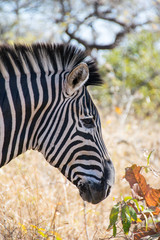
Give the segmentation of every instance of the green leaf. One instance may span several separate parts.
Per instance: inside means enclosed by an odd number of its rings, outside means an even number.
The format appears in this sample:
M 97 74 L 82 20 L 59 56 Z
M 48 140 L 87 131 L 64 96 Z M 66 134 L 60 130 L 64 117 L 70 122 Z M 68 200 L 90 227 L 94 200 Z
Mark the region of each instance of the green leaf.
M 148 226 L 148 219 L 146 215 L 144 213 L 143 215 L 145 219 L 145 226 L 147 232 Z
M 131 196 L 127 196 L 123 198 L 125 199 L 124 200 L 125 202 L 132 199 L 132 197 Z
M 126 205 L 124 205 L 121 210 L 121 220 L 124 220 L 125 218 L 125 209 Z
M 128 206 L 126 205 L 125 204 L 122 208 L 121 213 L 121 219 L 123 227 L 124 233 L 127 234 L 128 234 L 131 224 L 131 218 Z
M 148 173 L 148 166 L 146 167 L 144 167 L 145 172 Z
M 111 211 L 110 216 L 110 223 L 108 228 L 109 228 L 114 225 L 115 225 L 116 222 L 118 218 L 119 210 L 119 203 L 115 204 L 117 205 L 114 205 Z
M 152 209 L 148 209 L 150 208 L 143 210 L 143 213 L 151 213 L 155 211 Z
M 126 217 L 122 222 L 124 233 L 127 234 L 129 233 L 129 231 L 131 224 L 131 220 L 129 216 L 128 217 L 126 213 Z
M 141 209 L 142 213 L 143 212 L 145 208 L 144 207 L 143 205 L 140 205 Z
M 137 220 L 137 214 L 133 207 L 129 206 L 128 206 L 130 215 L 136 222 Z
M 147 158 L 147 167 L 149 165 L 149 161 L 152 153 L 153 153 L 154 150 L 152 150 L 149 154 Z
M 115 238 L 117 231 L 117 229 L 115 223 L 113 226 L 113 235 Z

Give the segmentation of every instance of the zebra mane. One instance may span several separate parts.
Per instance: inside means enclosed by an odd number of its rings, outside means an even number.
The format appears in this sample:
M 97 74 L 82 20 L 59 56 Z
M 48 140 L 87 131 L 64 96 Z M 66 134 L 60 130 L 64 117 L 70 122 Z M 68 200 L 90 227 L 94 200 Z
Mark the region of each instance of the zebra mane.
M 40 70 L 45 72 L 59 70 L 68 70 L 70 71 L 77 65 L 81 62 L 85 62 L 89 68 L 89 78 L 85 86 L 92 85 L 101 85 L 103 82 L 98 72 L 98 69 L 95 62 L 87 57 L 86 52 L 76 47 L 71 45 L 59 44 L 53 44 L 37 43 L 39 44 L 26 45 L 16 44 L 12 46 L 8 45 L 0 45 L 0 71 L 2 75 L 7 77 L 12 71 L 16 72 L 15 69 L 18 69 L 18 72 L 23 73 L 30 72 L 34 72 L 38 73 Z

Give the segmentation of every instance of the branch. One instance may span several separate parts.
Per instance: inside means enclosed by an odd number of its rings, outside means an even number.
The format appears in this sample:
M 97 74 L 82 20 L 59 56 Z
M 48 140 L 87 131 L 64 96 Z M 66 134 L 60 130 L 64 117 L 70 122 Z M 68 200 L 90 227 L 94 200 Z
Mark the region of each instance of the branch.
M 120 21 L 113 17 L 105 17 L 101 15 L 99 15 L 99 18 L 104 20 L 113 22 L 123 27 L 126 27 L 126 24 L 125 23 Z
M 132 23 L 129 25 L 124 25 L 123 30 L 117 33 L 115 36 L 114 42 L 113 42 L 110 44 L 106 44 L 104 45 L 95 43 L 90 44 L 86 41 L 82 39 L 81 38 L 76 36 L 76 31 L 75 31 L 71 33 L 67 27 L 66 32 L 66 34 L 71 38 L 69 39 L 73 39 L 77 41 L 81 44 L 85 46 L 87 50 L 88 49 L 92 49 L 95 48 L 99 50 L 112 49 L 116 47 L 120 42 L 125 35 L 138 27 L 142 26 L 146 24 L 150 23 L 150 21 L 145 21 L 147 22 L 137 24 L 133 23 Z
M 101 6 L 100 1 L 96 0 L 93 6 L 92 12 L 85 17 L 84 18 L 84 19 L 75 23 L 74 23 L 76 27 L 74 31 L 71 32 L 68 25 L 65 32 L 70 38 L 70 40 L 73 39 L 77 41 L 81 44 L 85 46 L 86 49 L 92 51 L 93 48 L 96 48 L 97 50 L 102 49 L 102 50 L 107 49 L 112 49 L 116 47 L 120 42 L 125 35 L 138 27 L 150 23 L 150 21 L 147 21 L 143 23 L 139 23 L 137 24 L 133 22 L 129 24 L 125 23 L 126 22 L 121 21 L 114 16 L 110 16 L 113 15 L 113 12 L 111 8 L 105 9 L 106 10 L 101 10 L 99 7 Z M 79 28 L 82 24 L 85 25 L 85 24 L 92 28 L 92 35 L 94 30 L 92 26 L 93 18 L 97 19 L 101 19 L 117 24 L 121 29 L 119 32 L 115 34 L 115 38 L 113 42 L 112 43 L 103 45 L 104 44 L 97 44 L 95 40 L 93 39 L 92 38 L 93 43 L 89 43 L 85 40 L 80 37 L 76 36 L 77 31 L 78 33 Z M 137 12 L 134 17 L 134 18 L 137 17 Z M 89 23 L 86 22 L 89 20 Z

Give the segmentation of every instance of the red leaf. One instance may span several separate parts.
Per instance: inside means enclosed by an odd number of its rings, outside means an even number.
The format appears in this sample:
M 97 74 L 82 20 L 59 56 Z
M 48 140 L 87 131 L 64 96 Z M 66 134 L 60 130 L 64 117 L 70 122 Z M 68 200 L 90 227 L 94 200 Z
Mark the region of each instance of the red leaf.
M 155 234 L 160 233 L 160 222 L 158 223 L 156 223 L 156 229 L 148 228 L 146 232 L 146 228 L 144 227 L 142 227 L 142 228 L 135 231 L 134 231 L 132 236 L 133 238 L 131 239 L 135 240 L 139 240 L 143 237 L 147 236 L 151 236 Z
M 137 230 L 137 231 L 133 233 L 133 238 L 131 239 L 136 240 L 140 240 L 142 237 L 149 236 L 156 234 L 157 232 L 153 230 L 153 229 L 148 227 L 147 232 L 146 229 L 147 228 L 143 227 L 142 228 Z
M 158 215 L 160 212 L 159 203 L 160 205 L 160 189 L 155 189 L 151 187 L 150 186 L 150 185 L 146 183 L 146 181 L 144 177 L 140 172 L 141 171 L 141 167 L 134 164 L 130 167 L 125 169 L 126 170 L 125 175 L 126 180 L 129 182 L 131 189 L 133 197 L 139 200 L 145 200 L 148 207 L 154 207 L 155 211 L 153 213 L 154 215 Z

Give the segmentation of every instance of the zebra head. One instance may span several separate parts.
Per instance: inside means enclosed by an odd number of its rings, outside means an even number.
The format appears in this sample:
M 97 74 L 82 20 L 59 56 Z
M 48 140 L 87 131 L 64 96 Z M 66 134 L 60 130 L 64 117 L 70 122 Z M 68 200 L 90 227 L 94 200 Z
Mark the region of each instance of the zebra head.
M 68 64 L 67 68 L 60 71 L 60 80 L 55 85 L 57 97 L 57 102 L 54 111 L 57 114 L 53 121 L 50 130 L 50 140 L 48 145 L 43 152 L 48 162 L 60 170 L 62 174 L 68 178 L 74 185 L 76 185 L 83 200 L 90 202 L 94 204 L 98 203 L 107 197 L 114 182 L 115 174 L 112 162 L 108 154 L 102 138 L 100 118 L 97 110 L 91 98 L 87 89 L 87 85 L 93 85 L 100 84 L 101 80 L 96 67 L 93 61 L 80 61 L 82 57 L 79 57 L 78 64 L 75 64 L 75 59 Z
M 78 187 L 81 197 L 85 200 L 95 204 L 107 197 L 114 182 L 114 168 L 106 149 L 102 137 L 100 120 L 98 112 L 87 90 L 87 85 L 98 85 L 102 82 L 93 61 L 88 59 L 84 52 L 74 47 L 67 45 L 39 44 L 28 46 L 23 45 L 7 46 L 0 47 L 0 166 L 3 166 L 15 157 L 29 149 L 36 149 L 42 152 L 47 161 L 53 166 L 58 168 L 70 181 Z

